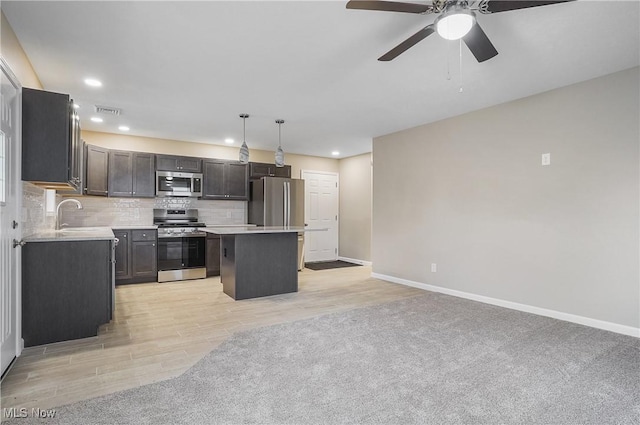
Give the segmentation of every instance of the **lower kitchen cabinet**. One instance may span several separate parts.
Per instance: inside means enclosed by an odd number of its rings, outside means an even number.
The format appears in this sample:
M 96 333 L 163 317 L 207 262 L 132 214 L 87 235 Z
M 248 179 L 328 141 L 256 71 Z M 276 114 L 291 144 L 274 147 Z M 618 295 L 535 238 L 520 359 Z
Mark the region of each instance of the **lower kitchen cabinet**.
M 107 323 L 112 319 L 113 299 L 112 262 L 112 240 L 89 240 L 80 241 L 30 242 L 23 247 L 22 256 L 22 335 L 25 347 L 34 346 L 56 342 L 96 336 L 100 325 Z
M 207 277 L 212 276 L 220 276 L 220 235 L 216 235 L 208 233 L 206 239 L 206 269 Z
M 113 231 L 115 236 L 119 241 L 116 251 L 116 262 L 115 266 L 116 272 L 116 285 L 122 284 L 152 282 L 157 281 L 157 230 L 153 229 L 118 229 Z

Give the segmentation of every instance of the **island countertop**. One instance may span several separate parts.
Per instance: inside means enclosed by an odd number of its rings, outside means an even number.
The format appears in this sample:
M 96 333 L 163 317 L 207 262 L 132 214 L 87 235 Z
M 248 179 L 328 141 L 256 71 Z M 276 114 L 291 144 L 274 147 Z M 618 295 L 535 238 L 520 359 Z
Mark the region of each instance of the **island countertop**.
M 327 229 L 310 229 L 299 226 L 262 226 L 248 225 L 246 226 L 213 227 L 209 227 L 198 229 L 205 232 L 221 235 L 259 234 L 266 233 L 299 233 L 307 231 L 325 230 Z

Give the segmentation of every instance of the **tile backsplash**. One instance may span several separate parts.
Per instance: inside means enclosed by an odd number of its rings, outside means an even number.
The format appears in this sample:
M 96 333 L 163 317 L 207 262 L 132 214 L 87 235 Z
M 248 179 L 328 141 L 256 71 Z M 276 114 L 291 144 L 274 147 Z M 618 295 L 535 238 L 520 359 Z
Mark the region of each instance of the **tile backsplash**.
M 72 197 L 79 200 L 83 204 L 83 209 L 79 210 L 72 204 L 61 206 L 61 223 L 65 223 L 71 227 L 149 225 L 153 223 L 153 208 L 198 209 L 200 221 L 210 225 L 226 225 L 245 224 L 247 219 L 247 201 L 219 201 L 201 200 L 194 198 L 116 198 L 85 196 Z M 45 214 L 45 193 L 44 189 L 27 182 L 23 182 L 22 215 L 23 237 L 43 231 L 53 229 L 55 225 L 55 214 Z M 56 205 L 63 199 L 60 195 L 56 195 Z
M 22 182 L 22 203 L 21 220 L 23 237 L 45 230 L 55 228 L 55 214 L 45 214 L 45 190 L 28 182 Z M 57 196 L 57 203 L 61 198 Z
M 200 221 L 210 225 L 221 225 L 244 224 L 247 218 L 247 203 L 243 201 L 212 201 L 193 198 L 115 198 L 84 196 L 78 198 L 83 205 L 83 210 L 78 210 L 72 204 L 62 212 L 62 222 L 74 227 L 145 225 L 153 224 L 153 208 L 198 209 Z

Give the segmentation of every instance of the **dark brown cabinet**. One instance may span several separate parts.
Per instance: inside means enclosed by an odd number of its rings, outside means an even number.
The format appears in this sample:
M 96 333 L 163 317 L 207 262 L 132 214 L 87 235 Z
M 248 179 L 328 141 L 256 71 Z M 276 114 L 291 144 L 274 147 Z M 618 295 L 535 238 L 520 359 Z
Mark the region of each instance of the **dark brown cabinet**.
M 115 267 L 116 271 L 116 284 L 140 283 L 145 282 L 152 282 L 157 280 L 157 231 L 154 229 L 121 229 L 113 231 L 115 236 L 119 239 L 119 243 L 116 249 L 116 263 Z
M 291 165 L 286 165 L 283 167 L 276 167 L 276 164 L 251 162 L 249 163 L 250 169 L 249 178 L 253 180 L 254 179 L 258 179 L 262 177 L 278 177 L 291 178 Z
M 137 280 L 147 279 L 143 281 L 153 281 L 157 280 L 157 234 L 156 230 L 131 230 L 132 245 L 131 254 L 132 260 L 132 272 L 133 278 Z
M 124 151 L 110 151 L 109 155 L 108 188 L 109 196 L 116 197 L 131 197 L 133 191 L 132 170 L 133 172 L 132 156 L 132 152 Z
M 68 191 L 82 192 L 83 148 L 80 134 L 79 119 L 69 95 L 26 88 L 22 88 L 22 180 L 29 181 L 44 187 Z
M 24 245 L 22 253 L 22 336 L 26 347 L 93 336 L 97 335 L 98 327 L 112 319 L 113 292 L 111 268 L 112 240 L 82 241 L 31 242 Z
M 114 235 L 118 241 L 115 251 L 115 275 L 116 283 L 121 280 L 131 279 L 132 275 L 131 262 L 131 237 L 130 230 L 113 230 Z
M 155 197 L 155 154 L 133 152 L 133 156 L 132 160 L 133 166 L 132 176 L 133 180 L 132 184 L 133 188 L 133 197 Z
M 220 276 L 220 235 L 217 235 L 208 233 L 206 239 L 206 269 L 207 277 L 212 276 Z
M 147 153 L 111 150 L 109 154 L 108 190 L 109 196 L 116 197 L 155 197 L 155 155 Z
M 191 172 L 202 173 L 202 159 L 199 158 L 163 155 L 156 155 L 156 169 L 159 171 L 172 171 Z
M 248 166 L 239 162 L 210 159 L 204 159 L 204 169 L 202 199 L 221 200 L 248 200 L 249 191 L 248 182 Z
M 109 149 L 91 145 L 85 145 L 85 162 L 86 166 L 85 187 L 85 194 L 97 196 L 108 196 L 108 167 Z

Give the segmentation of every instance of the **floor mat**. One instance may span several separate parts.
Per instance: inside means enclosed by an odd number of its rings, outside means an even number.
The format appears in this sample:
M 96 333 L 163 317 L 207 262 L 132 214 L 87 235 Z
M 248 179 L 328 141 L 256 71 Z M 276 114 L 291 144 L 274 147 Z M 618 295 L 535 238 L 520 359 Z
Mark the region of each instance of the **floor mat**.
M 321 262 L 305 263 L 305 268 L 313 270 L 323 270 L 330 269 L 347 267 L 360 266 L 359 264 L 350 263 L 345 261 L 338 260 L 336 261 L 329 261 Z

